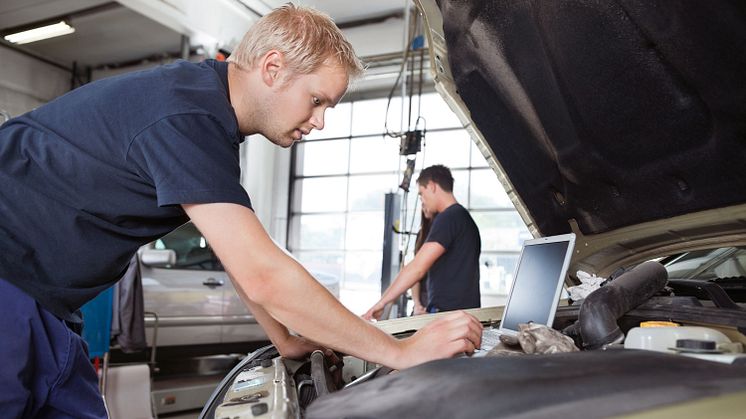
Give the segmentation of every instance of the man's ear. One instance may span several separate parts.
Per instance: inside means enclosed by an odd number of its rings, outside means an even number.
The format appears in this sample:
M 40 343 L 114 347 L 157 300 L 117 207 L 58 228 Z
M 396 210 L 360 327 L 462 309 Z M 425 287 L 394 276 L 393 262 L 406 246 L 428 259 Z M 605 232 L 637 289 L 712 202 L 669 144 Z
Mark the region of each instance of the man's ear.
M 269 50 L 262 58 L 260 62 L 261 67 L 260 68 L 263 82 L 270 87 L 274 86 L 281 81 L 282 72 L 283 72 L 285 68 L 284 57 L 282 53 L 276 50 Z
M 431 192 L 435 193 L 439 187 L 439 185 L 435 182 L 431 180 L 431 181 L 428 182 L 427 188 L 431 190 Z

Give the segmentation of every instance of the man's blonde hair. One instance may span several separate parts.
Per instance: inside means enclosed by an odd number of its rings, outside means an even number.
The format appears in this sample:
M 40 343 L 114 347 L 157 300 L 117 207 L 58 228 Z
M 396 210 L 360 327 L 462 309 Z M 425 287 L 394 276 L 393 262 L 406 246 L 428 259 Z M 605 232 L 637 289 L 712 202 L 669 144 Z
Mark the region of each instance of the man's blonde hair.
M 310 7 L 296 6 L 291 3 L 287 3 L 261 18 L 249 29 L 238 46 L 227 60 L 241 67 L 251 69 L 263 55 L 274 49 L 282 53 L 289 68 L 296 74 L 311 74 L 323 65 L 340 65 L 345 69 L 349 78 L 354 79 L 362 75 L 365 67 L 355 54 L 353 48 L 329 16 Z

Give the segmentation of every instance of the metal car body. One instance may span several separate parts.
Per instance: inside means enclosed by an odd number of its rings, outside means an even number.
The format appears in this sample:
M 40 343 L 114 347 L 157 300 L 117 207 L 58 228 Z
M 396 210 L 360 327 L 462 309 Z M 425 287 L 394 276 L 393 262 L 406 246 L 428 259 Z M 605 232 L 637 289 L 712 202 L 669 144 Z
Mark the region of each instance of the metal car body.
M 201 408 L 217 382 L 243 358 L 243 354 L 266 345 L 269 341 L 267 335 L 239 296 L 221 263 L 204 237 L 194 224 L 186 223 L 169 234 L 141 248 L 137 253 L 139 274 L 142 282 L 143 293 L 145 336 L 149 351 L 132 354 L 125 353 L 116 347 L 111 356 L 113 363 L 140 362 L 148 355 L 153 381 L 152 399 L 158 415 Z M 311 271 L 312 275 L 335 297 L 339 299 L 339 278 L 323 272 Z
M 191 223 L 187 223 L 164 237 L 142 248 L 138 253 L 143 286 L 146 335 L 148 346 L 169 347 L 203 345 L 212 347 L 212 353 L 223 353 L 221 347 L 239 347 L 235 344 L 251 342 L 265 342 L 269 339 L 239 296 L 217 257 L 198 229 Z M 335 296 L 339 299 L 339 279 L 329 274 L 312 272 L 313 276 Z
M 437 89 L 466 127 L 535 237 L 576 233 L 576 246 L 566 285 L 576 285 L 580 269 L 606 278 L 650 260 L 707 249 L 744 246 L 746 242 L 746 70 L 746 4 L 737 0 L 712 2 L 616 0 L 515 1 L 414 0 L 424 18 L 433 75 Z M 359 360 L 347 358 L 342 389 L 323 376 L 334 368 L 283 360 L 270 348 L 254 353 L 226 377 L 203 412 L 203 417 L 265 417 L 337 417 L 375 418 L 394 417 L 679 417 L 740 417 L 746 407 L 746 357 L 719 363 L 680 354 L 626 349 L 611 344 L 603 350 L 586 350 L 565 354 L 470 359 L 464 357 L 433 362 L 388 375 Z M 669 277 L 669 290 L 634 304 L 617 320 L 625 334 L 642 321 L 665 320 L 692 327 L 702 325 L 722 333 L 736 344 L 746 344 L 746 308 L 701 279 Z M 407 335 L 438 315 L 380 321 L 379 326 L 392 334 Z M 578 319 L 582 304 L 559 307 L 553 328 L 565 329 Z M 499 320 L 503 308 L 486 308 L 472 311 L 486 325 Z

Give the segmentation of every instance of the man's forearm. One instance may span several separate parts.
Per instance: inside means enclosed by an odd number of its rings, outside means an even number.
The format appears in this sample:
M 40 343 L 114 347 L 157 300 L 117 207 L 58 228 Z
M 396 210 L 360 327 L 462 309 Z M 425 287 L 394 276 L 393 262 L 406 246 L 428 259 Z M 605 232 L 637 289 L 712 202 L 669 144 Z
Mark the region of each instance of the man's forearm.
M 392 337 L 347 310 L 296 261 L 282 251 L 269 237 L 254 213 L 243 207 L 233 204 L 184 205 L 185 210 L 213 248 L 245 299 L 261 307 L 269 316 L 263 320 L 271 327 L 269 332 L 276 339 L 286 332 L 275 324 L 269 317 L 323 346 L 365 359 L 394 367 L 399 366 L 402 345 Z
M 391 285 L 383 294 L 378 304 L 385 305 L 392 301 L 422 279 L 440 256 L 445 253 L 445 248 L 440 244 L 436 242 L 426 242 L 420 249 L 412 261 L 405 266 Z
M 291 328 L 295 331 L 327 347 L 374 362 L 396 367 L 398 343 L 395 339 L 347 310 L 325 289 L 306 273 L 304 269 L 289 257 L 286 263 L 277 266 L 284 272 L 270 275 L 264 282 L 271 283 L 271 291 L 266 289 L 259 293 L 260 302 L 267 315 Z
M 393 301 L 415 284 L 417 284 L 422 277 L 410 265 L 406 265 L 398 275 L 390 286 L 385 291 L 380 300 L 381 305 L 385 305 Z
M 412 300 L 415 306 L 421 306 L 423 305 L 420 297 L 421 293 L 422 283 L 423 278 L 418 281 L 412 285 L 411 290 L 412 296 Z
M 286 327 L 275 319 L 262 307 L 258 304 L 255 303 L 242 291 L 240 287 L 235 287 L 237 291 L 240 295 L 242 300 L 249 308 L 253 316 L 257 321 L 268 336 L 271 341 L 277 348 L 280 353 L 282 353 L 284 348 L 283 347 L 290 333 Z

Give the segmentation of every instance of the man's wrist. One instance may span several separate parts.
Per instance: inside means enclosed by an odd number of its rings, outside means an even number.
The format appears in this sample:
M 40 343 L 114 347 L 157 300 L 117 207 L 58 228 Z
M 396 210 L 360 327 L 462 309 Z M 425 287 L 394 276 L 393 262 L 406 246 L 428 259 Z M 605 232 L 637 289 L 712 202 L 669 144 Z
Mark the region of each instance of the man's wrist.
M 385 351 L 383 351 L 384 358 L 381 362 L 383 365 L 391 368 L 400 369 L 402 364 L 403 357 L 405 353 L 405 341 L 401 339 L 397 339 L 391 336 L 390 342 Z
M 280 354 L 284 353 L 291 349 L 293 344 L 292 340 L 295 339 L 293 335 L 288 333 L 281 336 L 277 337 L 276 341 L 272 341 L 274 345 Z

